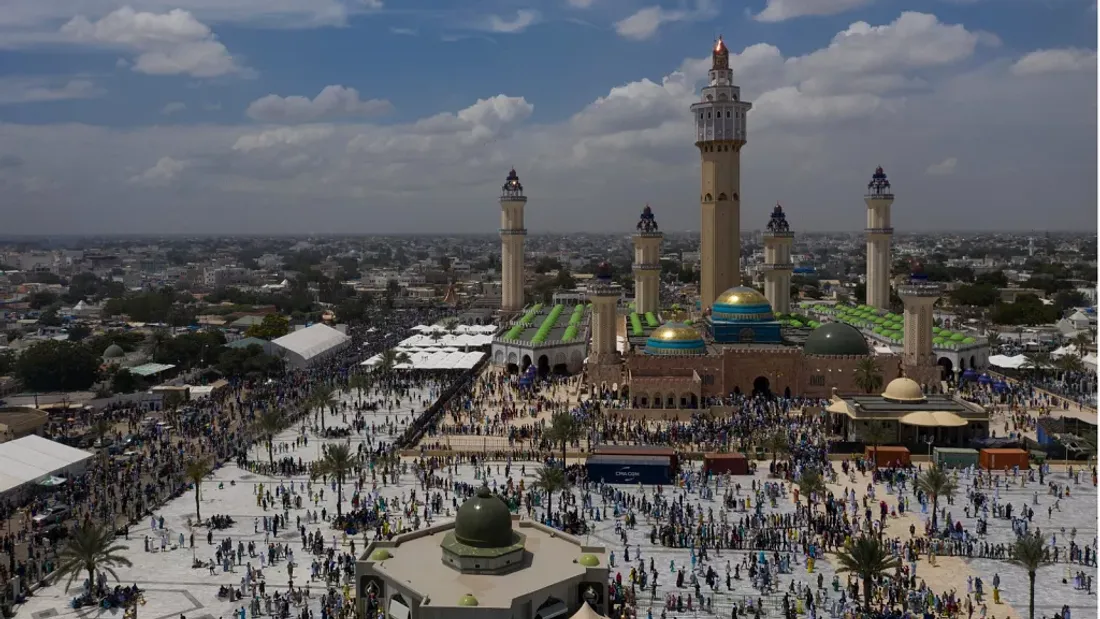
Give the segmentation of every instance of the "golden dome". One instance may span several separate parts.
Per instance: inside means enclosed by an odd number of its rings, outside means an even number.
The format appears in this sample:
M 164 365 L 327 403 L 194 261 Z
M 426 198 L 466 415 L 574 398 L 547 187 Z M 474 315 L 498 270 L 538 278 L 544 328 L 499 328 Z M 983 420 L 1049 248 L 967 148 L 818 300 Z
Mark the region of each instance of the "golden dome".
M 692 327 L 681 323 L 669 322 L 652 332 L 649 339 L 666 342 L 687 341 L 695 341 L 700 339 L 700 335 L 698 331 Z
M 732 306 L 761 305 L 769 305 L 765 296 L 755 289 L 750 287 L 738 286 L 729 289 L 722 293 L 714 302 L 715 305 L 720 304 Z
M 899 377 L 890 382 L 881 396 L 886 399 L 898 402 L 923 402 L 926 398 L 919 384 L 915 381 L 906 377 Z

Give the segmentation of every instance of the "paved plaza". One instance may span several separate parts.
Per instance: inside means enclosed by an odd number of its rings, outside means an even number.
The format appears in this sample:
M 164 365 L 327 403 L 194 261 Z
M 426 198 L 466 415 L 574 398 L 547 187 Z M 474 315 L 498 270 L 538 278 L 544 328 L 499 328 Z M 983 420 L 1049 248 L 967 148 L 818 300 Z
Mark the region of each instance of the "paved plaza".
M 171 542 L 167 551 L 143 552 L 143 537 L 152 533 L 148 522 L 132 527 L 125 555 L 133 561 L 133 567 L 118 570 L 122 585 L 135 583 L 145 591 L 147 604 L 138 609 L 142 619 L 172 619 L 181 615 L 188 619 L 229 618 L 242 604 L 217 599 L 218 586 L 240 586 L 245 567 L 236 567 L 233 573 L 190 568 L 194 559 L 210 561 L 216 548 L 207 544 L 206 529 L 195 529 L 195 548 L 189 548 L 187 519 L 194 516 L 194 494 L 191 490 L 156 513 L 164 518 Z M 230 515 L 236 522 L 232 528 L 214 532 L 214 544 L 228 536 L 236 543 L 282 541 L 295 552 L 294 584 L 307 585 L 312 558 L 301 546 L 299 532 L 293 528 L 279 533 L 277 540 L 268 538 L 256 521 L 277 512 L 256 505 L 256 485 L 305 484 L 306 476 L 280 479 L 254 474 L 231 465 L 219 469 L 203 484 L 202 515 Z M 965 595 L 968 576 L 980 576 L 986 584 L 988 617 L 1027 617 L 1027 574 L 1020 568 L 1003 561 L 940 556 L 933 568 L 923 556 L 916 573 L 938 593 L 953 589 Z M 593 524 L 586 541 L 604 545 L 616 555 L 611 577 L 620 572 L 625 583 L 631 566 L 653 559 L 659 575 L 656 595 L 638 591 L 638 617 L 660 617 L 667 594 L 689 594 L 691 588 L 676 589 L 673 567 L 691 566 L 691 550 L 657 547 L 648 541 L 652 523 L 640 514 L 637 527 L 626 532 L 631 554 L 630 566 L 623 561 L 623 545 L 615 529 L 614 505 L 607 505 L 608 518 Z M 1047 517 L 1047 508 L 1054 500 L 1036 483 L 1001 490 L 1000 498 L 1019 507 L 1026 502 L 1036 511 L 1034 524 L 1047 537 L 1056 532 L 1061 546 L 1068 546 L 1070 531 L 1076 527 L 1078 543 L 1092 544 L 1097 532 L 1097 492 L 1084 475 L 1080 486 L 1067 479 L 1065 471 L 1057 471 L 1047 480 L 1070 485 L 1072 497 L 1061 499 L 1060 510 Z M 1062 563 L 1042 568 L 1036 582 L 1036 615 L 1050 617 L 1066 603 L 1072 608 L 1074 618 L 1097 618 L 1096 596 L 1074 589 L 1068 570 L 1084 569 L 1095 578 L 1097 571 Z M 811 575 L 802 557 L 792 556 L 792 573 L 780 575 L 776 594 L 763 597 L 769 616 L 778 616 L 780 600 L 792 583 L 811 587 L 824 612 L 838 595 L 831 586 L 836 567 L 831 556 L 817 563 Z M 728 592 L 725 586 L 726 565 L 738 565 L 754 551 L 711 551 L 709 562 L 719 574 L 719 591 L 702 593 L 713 598 L 714 615 L 729 618 L 734 602 L 761 597 L 744 574 Z M 38 591 L 17 612 L 33 619 L 78 616 L 83 619 L 104 614 L 98 609 L 71 610 L 70 603 L 80 585 L 66 593 L 58 583 Z M 432 394 L 420 390 L 395 409 L 367 413 L 368 424 L 396 421 L 399 431 Z M 268 593 L 285 590 L 289 579 L 285 560 L 262 569 Z M 907 540 L 911 523 L 923 528 L 919 510 L 889 521 L 887 534 Z M 311 438 L 307 445 L 282 454 L 309 461 L 318 459 L 322 444 L 348 441 Z M 326 486 L 322 503 L 304 501 L 303 509 L 288 512 L 291 524 L 308 510 L 335 510 L 335 492 Z M 1013 537 L 1009 521 L 990 518 L 988 542 L 1009 544 Z M 397 485 L 379 487 L 383 497 L 397 497 L 419 487 L 412 474 L 404 474 Z M 523 477 L 529 488 L 534 481 L 538 464 L 518 462 L 511 467 L 514 482 Z M 973 529 L 976 521 L 962 513 L 966 482 L 964 477 L 950 516 Z M 720 517 L 722 488 L 713 500 L 702 500 L 694 490 L 685 499 Z M 351 542 L 325 524 L 306 526 L 309 533 L 320 527 L 328 542 L 350 550 Z M 843 477 L 829 489 L 837 493 L 849 487 L 862 494 L 870 478 L 857 475 L 855 484 Z M 789 495 L 763 513 L 788 513 L 796 509 Z M 303 431 L 300 423 L 277 437 L 276 444 L 288 444 Z M 992 604 L 992 579 L 996 573 L 1001 577 L 1002 604 Z M 476 482 L 472 466 L 459 466 L 456 481 Z M 505 485 L 504 464 L 492 463 L 492 482 Z M 352 419 L 329 414 L 325 425 L 340 428 Z M 324 590 L 320 582 L 311 583 L 314 616 L 319 617 L 315 597 Z M 624 492 L 653 494 L 653 487 L 620 486 Z M 881 484 L 875 492 L 892 505 L 894 499 Z M 266 448 L 255 446 L 252 456 L 266 462 Z M 767 464 L 762 461 L 756 481 L 767 481 Z M 375 432 L 375 440 L 392 440 L 392 433 Z M 732 522 L 748 514 L 731 511 L 725 515 Z M 744 489 L 752 484 L 747 477 L 734 478 Z M 365 547 L 364 538 L 354 540 L 357 554 Z M 353 487 L 350 482 L 345 489 L 345 510 Z M 352 435 L 353 448 L 367 437 Z M 665 487 L 664 492 L 679 493 L 686 491 Z M 594 505 L 601 505 L 600 497 L 593 495 Z M 824 589 L 816 588 L 820 574 Z M 177 547 L 182 532 L 185 544 Z M 1037 490 L 1039 505 L 1032 504 Z M 258 569 L 258 557 L 251 564 Z

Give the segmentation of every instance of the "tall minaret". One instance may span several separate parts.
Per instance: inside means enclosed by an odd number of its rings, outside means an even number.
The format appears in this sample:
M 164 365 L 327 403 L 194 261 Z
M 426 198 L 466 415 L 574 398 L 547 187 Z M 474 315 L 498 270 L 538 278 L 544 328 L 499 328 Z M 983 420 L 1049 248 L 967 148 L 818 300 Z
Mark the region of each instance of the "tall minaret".
M 621 294 L 621 287 L 613 283 L 611 265 L 605 261 L 599 265 L 594 278 L 587 284 L 587 296 L 593 307 L 590 328 L 590 342 L 587 369 L 589 383 L 597 386 L 604 382 L 609 388 L 612 384 L 621 383 L 621 357 L 617 349 L 618 319 L 617 307 Z
M 523 188 L 513 167 L 509 173 L 503 186 L 500 198 L 501 209 L 501 222 L 500 233 L 502 245 L 502 311 L 508 313 L 518 312 L 524 308 L 524 242 L 527 232 L 524 226 L 524 209 L 527 199 L 523 193 Z
M 777 203 L 772 213 L 763 236 L 764 240 L 765 270 L 765 295 L 775 313 L 789 313 L 792 265 L 791 260 L 791 249 L 794 234 L 790 229 L 781 205 Z
M 888 310 L 890 302 L 891 239 L 893 232 L 890 210 L 894 197 L 890 184 L 881 166 L 876 170 L 868 186 L 865 201 L 867 207 L 866 242 L 866 304 L 877 309 Z
M 658 313 L 660 308 L 660 254 L 663 235 L 659 230 L 650 206 L 647 204 L 644 208 L 637 226 L 637 230 L 633 237 L 635 254 L 633 268 L 635 292 L 635 311 L 640 314 L 651 312 Z
M 726 290 L 740 284 L 740 151 L 746 141 L 746 115 L 753 105 L 741 100 L 739 87 L 733 84 L 728 50 L 720 37 L 712 52 L 712 68 L 709 73 L 709 84 L 703 88 L 701 101 L 691 106 L 696 126 L 696 143 L 701 155 L 701 263 L 700 298 L 703 309 L 710 308 L 716 297 Z
M 903 316 L 903 353 L 902 366 L 907 376 L 926 385 L 938 384 L 939 372 L 933 348 L 934 304 L 941 296 L 943 289 L 941 285 L 928 280 L 920 263 L 914 263 L 909 282 L 898 287 L 898 293 L 904 305 Z

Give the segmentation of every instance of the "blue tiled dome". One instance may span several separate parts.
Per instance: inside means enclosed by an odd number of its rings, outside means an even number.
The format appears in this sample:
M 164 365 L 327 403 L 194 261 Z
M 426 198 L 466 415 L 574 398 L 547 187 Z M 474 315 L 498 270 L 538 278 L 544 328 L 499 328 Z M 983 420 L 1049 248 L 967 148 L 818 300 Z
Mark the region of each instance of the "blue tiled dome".
M 758 321 L 762 322 L 775 320 L 771 306 L 763 294 L 751 287 L 739 286 L 731 288 L 720 295 L 714 302 L 712 313 L 712 320 L 722 320 L 744 322 Z
M 645 349 L 645 354 L 656 355 L 701 355 L 706 353 L 706 345 L 698 331 L 692 327 L 679 322 L 668 322 L 652 332 L 647 341 Z

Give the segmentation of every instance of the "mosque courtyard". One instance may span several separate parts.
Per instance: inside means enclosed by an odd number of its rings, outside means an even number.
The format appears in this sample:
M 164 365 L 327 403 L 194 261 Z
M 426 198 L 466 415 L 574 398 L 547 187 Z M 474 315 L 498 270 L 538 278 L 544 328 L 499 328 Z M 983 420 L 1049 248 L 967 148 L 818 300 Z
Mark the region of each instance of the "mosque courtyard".
M 169 534 L 166 551 L 160 551 L 159 537 L 147 521 L 131 528 L 124 553 L 134 566 L 117 570 L 122 585 L 136 584 L 145 591 L 146 604 L 137 609 L 142 619 L 229 619 L 249 600 L 233 602 L 218 597 L 219 586 L 240 587 L 246 566 L 237 566 L 232 573 L 191 567 L 195 560 L 211 561 L 218 543 L 228 536 L 233 544 L 255 542 L 260 551 L 268 542 L 288 544 L 294 553 L 293 583 L 298 587 L 309 585 L 314 615 L 320 617 L 317 596 L 326 590 L 320 581 L 310 582 L 310 565 L 314 558 L 303 548 L 294 521 L 310 510 L 335 512 L 335 492 L 325 486 L 324 499 L 315 504 L 303 497 L 303 509 L 289 509 L 290 528 L 271 538 L 265 532 L 261 521 L 277 512 L 257 505 L 256 487 L 297 486 L 309 482 L 305 475 L 281 479 L 255 474 L 230 464 L 217 470 L 202 486 L 202 516 L 229 515 L 236 521 L 230 528 L 213 532 L 214 545 L 207 544 L 207 529 L 195 529 L 194 549 L 189 546 L 187 520 L 194 517 L 195 491 L 189 490 L 157 512 Z M 666 548 L 650 542 L 651 523 L 641 514 L 636 528 L 626 530 L 631 562 L 625 562 L 623 544 L 616 530 L 615 505 L 607 503 L 607 517 L 591 524 L 586 542 L 605 545 L 614 555 L 612 578 L 619 574 L 626 583 L 631 566 L 653 561 L 659 576 L 655 595 L 639 590 L 637 594 L 638 617 L 661 617 L 668 595 L 691 595 L 690 584 L 677 588 L 674 570 L 692 566 L 692 550 Z M 985 582 L 987 617 L 1027 617 L 1028 579 L 1023 569 L 1001 560 L 938 557 L 934 568 L 923 554 L 915 574 L 937 592 L 954 591 L 965 596 L 969 577 L 979 577 Z M 1074 528 L 1078 544 L 1096 544 L 1097 492 L 1084 474 L 1079 485 L 1068 479 L 1066 472 L 1057 468 L 1047 481 L 1070 485 L 1071 495 L 1060 500 L 1059 509 L 1046 514 L 1055 501 L 1038 482 L 1000 489 L 1001 500 L 1019 507 L 1025 502 L 1035 510 L 1034 523 L 1048 539 L 1052 533 L 1064 548 Z M 1095 579 L 1097 569 L 1062 563 L 1041 568 L 1036 581 L 1036 617 L 1049 617 L 1068 604 L 1075 618 L 1097 618 L 1096 597 L 1073 587 L 1073 573 L 1083 569 Z M 793 584 L 811 587 L 820 610 L 826 614 L 837 594 L 832 588 L 836 560 L 828 555 L 809 572 L 804 558 L 792 555 L 791 573 L 780 575 L 774 593 L 763 597 L 767 616 L 780 616 L 782 594 Z M 695 563 L 700 572 L 710 565 L 719 574 L 717 592 L 703 585 L 702 595 L 712 597 L 714 616 L 729 617 L 734 602 L 762 598 L 744 573 L 725 590 L 726 563 L 733 567 L 756 556 L 756 552 L 724 550 Z M 79 616 L 83 619 L 121 613 L 91 608 L 72 610 L 70 602 L 80 590 L 80 580 L 66 593 L 62 582 L 39 590 L 16 612 L 32 619 Z M 280 434 L 275 443 L 290 445 L 285 454 L 308 461 L 318 460 L 322 444 L 345 442 L 349 439 L 319 439 L 310 435 L 308 445 L 294 448 L 292 442 L 303 431 L 300 424 Z M 413 389 L 413 397 L 392 410 L 367 413 L 367 423 L 397 420 L 400 429 L 432 394 Z M 363 553 L 364 538 L 346 539 L 325 523 L 305 525 L 309 534 L 320 528 L 328 548 L 334 544 L 346 552 Z M 286 590 L 290 578 L 285 559 L 262 569 L 267 594 Z M 912 523 L 920 533 L 924 516 L 918 510 L 888 521 L 887 535 L 906 541 Z M 396 485 L 379 486 L 379 493 L 388 499 L 407 497 L 412 490 L 423 493 L 412 472 L 403 474 Z M 1014 539 L 1010 521 L 990 517 L 986 542 L 1009 543 Z M 720 518 L 724 486 L 714 499 L 702 499 L 695 487 L 683 498 Z M 963 476 L 954 506 L 947 506 L 952 518 L 973 530 L 976 520 L 963 514 L 966 480 Z M 536 462 L 514 462 L 510 470 L 515 483 L 522 477 L 529 488 L 535 481 Z M 863 494 L 871 477 L 857 474 L 854 484 L 843 476 L 829 489 L 838 494 L 847 488 Z M 763 509 L 764 514 L 793 512 L 796 508 L 790 495 Z M 458 465 L 456 480 L 478 485 L 472 465 Z M 504 463 L 492 463 L 489 484 L 505 485 Z M 998 573 L 1001 581 L 1001 604 L 993 604 L 991 582 Z M 654 487 L 618 486 L 623 492 L 653 496 Z M 876 497 L 893 506 L 895 499 L 882 484 L 875 486 Z M 340 415 L 327 414 L 327 427 L 347 425 Z M 768 482 L 767 462 L 761 462 L 756 483 Z M 266 462 L 266 448 L 254 447 L 252 457 Z M 749 514 L 730 510 L 725 514 L 731 523 Z M 393 440 L 392 432 L 376 430 L 374 439 Z M 669 610 L 668 617 L 707 614 L 684 611 Z M 731 479 L 746 489 L 753 481 L 744 476 Z M 353 488 L 350 482 L 344 488 L 346 511 Z M 243 561 L 259 569 L 259 559 L 246 556 Z M 144 552 L 144 537 L 150 536 L 152 552 Z M 352 447 L 368 439 L 352 434 Z M 664 492 L 682 493 L 687 491 L 665 487 Z M 594 505 L 601 506 L 600 497 L 593 493 Z M 453 516 L 445 512 L 437 520 Z

